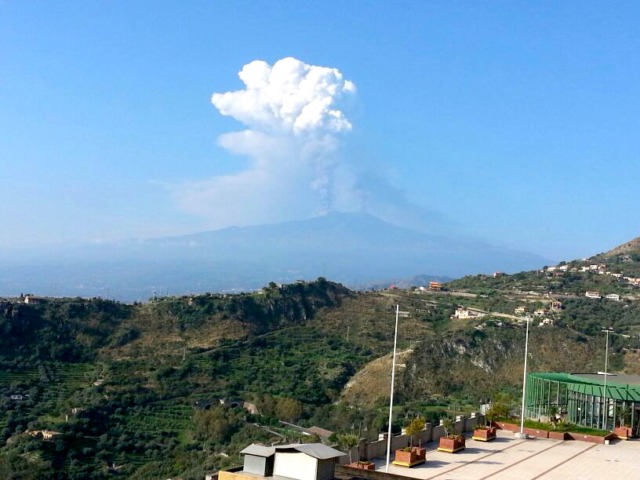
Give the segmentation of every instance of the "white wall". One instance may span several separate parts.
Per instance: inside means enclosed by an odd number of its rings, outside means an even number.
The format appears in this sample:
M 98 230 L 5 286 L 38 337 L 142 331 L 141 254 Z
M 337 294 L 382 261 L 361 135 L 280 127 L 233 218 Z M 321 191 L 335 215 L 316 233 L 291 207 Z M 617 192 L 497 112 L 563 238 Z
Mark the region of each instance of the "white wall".
M 316 480 L 317 464 L 317 460 L 310 456 L 300 452 L 276 452 L 275 457 L 274 476 L 281 476 L 299 480 Z

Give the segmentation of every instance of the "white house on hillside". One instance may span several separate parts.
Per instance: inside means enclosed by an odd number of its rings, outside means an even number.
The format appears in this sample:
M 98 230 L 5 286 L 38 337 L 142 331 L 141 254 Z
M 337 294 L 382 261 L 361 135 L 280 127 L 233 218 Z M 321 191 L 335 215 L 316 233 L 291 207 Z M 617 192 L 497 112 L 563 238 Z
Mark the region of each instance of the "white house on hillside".
M 480 311 L 468 308 L 461 307 L 461 308 L 456 309 L 452 318 L 457 319 L 462 319 L 460 320 L 467 319 L 478 318 L 482 317 L 486 315 L 485 313 Z

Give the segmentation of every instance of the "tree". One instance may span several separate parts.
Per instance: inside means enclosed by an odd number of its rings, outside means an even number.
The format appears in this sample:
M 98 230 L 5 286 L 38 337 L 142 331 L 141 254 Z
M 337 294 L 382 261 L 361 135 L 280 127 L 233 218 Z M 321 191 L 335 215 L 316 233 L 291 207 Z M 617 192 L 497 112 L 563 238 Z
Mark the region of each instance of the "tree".
M 277 401 L 272 397 L 268 395 L 264 395 L 264 396 L 258 399 L 257 404 L 259 410 L 262 415 L 268 417 L 275 417 L 277 414 Z
M 297 421 L 301 417 L 302 411 L 302 407 L 300 403 L 293 399 L 287 398 L 279 399 L 277 403 L 277 415 L 280 419 L 291 422 Z
M 410 437 L 410 444 L 412 448 L 413 446 L 414 436 L 424 429 L 425 425 L 425 420 L 420 417 L 415 417 L 409 424 L 406 428 L 406 432 Z
M 358 445 L 359 441 L 358 437 L 353 434 L 343 434 L 338 436 L 338 443 L 341 449 L 347 449 L 349 456 L 349 462 L 351 463 L 353 462 L 352 457 L 352 449 Z
M 511 411 L 511 406 L 513 403 L 513 397 L 507 394 L 499 393 L 495 397 L 486 415 L 487 421 L 490 417 L 491 421 L 496 419 L 503 418 L 509 418 Z
M 231 425 L 227 417 L 223 408 L 219 407 L 211 410 L 198 412 L 195 417 L 196 429 L 201 436 L 208 439 L 213 439 L 219 442 L 223 442 L 227 437 L 231 429 Z

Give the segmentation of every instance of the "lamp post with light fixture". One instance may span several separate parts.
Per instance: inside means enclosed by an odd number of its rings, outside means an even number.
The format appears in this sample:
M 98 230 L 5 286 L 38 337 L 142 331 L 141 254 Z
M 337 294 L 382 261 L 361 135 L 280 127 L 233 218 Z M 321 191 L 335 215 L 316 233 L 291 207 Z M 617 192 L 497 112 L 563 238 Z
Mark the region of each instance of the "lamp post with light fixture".
M 394 342 L 392 364 L 392 371 L 390 393 L 389 419 L 388 424 L 387 448 L 386 467 L 385 472 L 388 473 L 389 471 L 390 456 L 391 450 L 392 426 L 393 397 L 394 395 L 395 368 L 396 362 L 397 339 L 398 333 L 398 326 L 400 314 L 407 316 L 409 312 L 401 312 L 399 309 L 399 304 L 396 308 Z
M 609 409 L 607 403 L 607 387 L 608 365 L 609 336 L 610 333 L 614 333 L 614 330 L 610 329 L 603 329 L 602 332 L 606 334 L 605 362 L 604 379 L 604 385 L 603 408 L 603 429 L 607 431 L 608 423 L 608 411 Z
M 530 320 L 528 316 L 526 318 L 527 325 L 526 326 L 525 349 L 524 365 L 523 382 L 522 398 L 521 413 L 521 421 L 520 432 L 515 432 L 515 437 L 524 439 L 528 438 L 524 432 L 525 403 L 526 392 L 527 374 L 528 345 L 529 329 L 529 324 Z

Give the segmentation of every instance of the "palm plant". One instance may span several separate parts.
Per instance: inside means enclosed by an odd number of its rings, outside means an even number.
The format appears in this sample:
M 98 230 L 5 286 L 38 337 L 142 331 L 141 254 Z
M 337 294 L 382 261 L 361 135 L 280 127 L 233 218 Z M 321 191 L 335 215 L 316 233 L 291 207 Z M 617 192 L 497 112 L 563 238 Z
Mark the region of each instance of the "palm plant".
M 442 425 L 445 431 L 445 437 L 449 437 L 453 436 L 449 433 L 454 430 L 455 425 L 454 420 L 450 417 L 446 416 L 443 420 L 442 418 Z
M 618 420 L 619 427 L 623 427 L 627 426 L 630 421 L 631 413 L 631 409 L 630 405 L 618 405 L 616 411 L 616 416 Z

